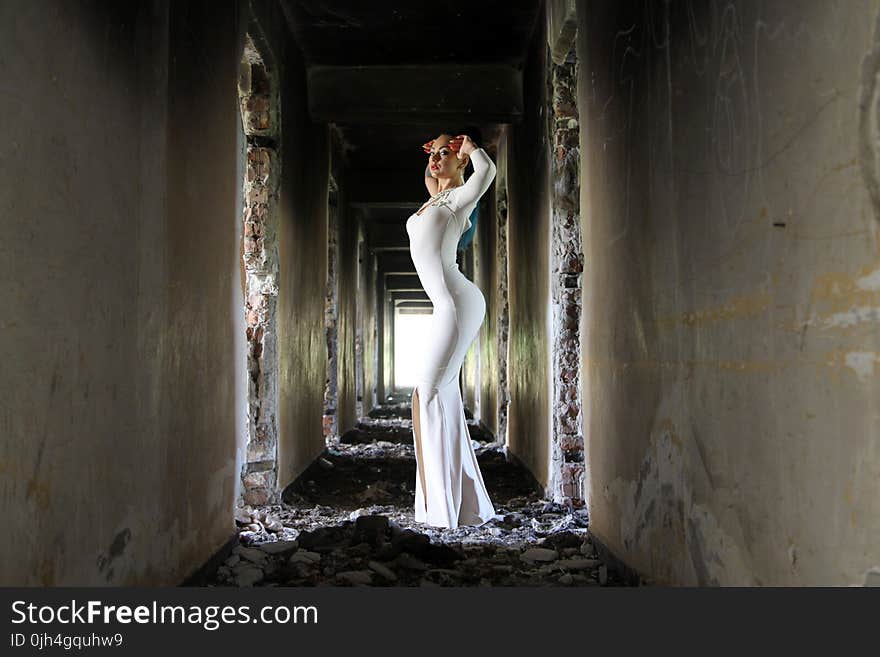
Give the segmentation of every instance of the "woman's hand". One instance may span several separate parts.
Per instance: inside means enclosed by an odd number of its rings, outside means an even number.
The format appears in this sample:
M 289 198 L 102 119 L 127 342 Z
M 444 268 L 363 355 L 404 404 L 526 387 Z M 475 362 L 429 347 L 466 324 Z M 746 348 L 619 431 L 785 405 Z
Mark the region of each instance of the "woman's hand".
M 452 138 L 449 142 L 449 146 L 456 154 L 460 161 L 466 155 L 470 155 L 473 151 L 477 149 L 477 145 L 473 142 L 469 136 L 465 135 L 460 135 Z

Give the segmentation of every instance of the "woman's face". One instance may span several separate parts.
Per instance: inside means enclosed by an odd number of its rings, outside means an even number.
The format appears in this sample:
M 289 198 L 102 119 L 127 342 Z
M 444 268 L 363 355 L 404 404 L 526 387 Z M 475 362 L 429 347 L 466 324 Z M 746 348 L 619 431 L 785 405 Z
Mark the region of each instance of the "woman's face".
M 466 157 L 461 160 L 458 159 L 456 152 L 451 149 L 448 145 L 453 136 L 443 134 L 434 139 L 428 156 L 431 174 L 434 178 L 456 178 L 462 175 L 467 162 Z

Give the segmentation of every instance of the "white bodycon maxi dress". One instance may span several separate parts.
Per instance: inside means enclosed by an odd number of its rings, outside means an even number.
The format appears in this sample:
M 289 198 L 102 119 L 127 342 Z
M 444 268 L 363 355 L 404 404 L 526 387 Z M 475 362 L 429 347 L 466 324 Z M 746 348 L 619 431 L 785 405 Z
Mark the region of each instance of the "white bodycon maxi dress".
M 420 339 L 421 351 L 413 397 L 418 393 L 421 457 L 414 425 L 413 436 L 416 458 L 415 521 L 438 527 L 455 528 L 461 525 L 479 525 L 495 517 L 495 511 L 487 492 L 468 431 L 459 384 L 459 375 L 463 360 L 485 317 L 486 303 L 481 290 L 459 270 L 456 260 L 457 247 L 460 237 L 471 225 L 470 214 L 495 177 L 496 167 L 483 149 L 476 149 L 470 155 L 475 171 L 463 185 L 440 193 L 406 221 L 411 257 L 422 285 L 433 304 L 433 313 L 429 330 Z

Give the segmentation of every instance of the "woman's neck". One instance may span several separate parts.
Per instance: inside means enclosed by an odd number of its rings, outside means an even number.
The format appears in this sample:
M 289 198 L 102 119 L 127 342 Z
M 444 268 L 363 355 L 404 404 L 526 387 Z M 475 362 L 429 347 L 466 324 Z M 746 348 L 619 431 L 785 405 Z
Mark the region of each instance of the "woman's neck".
M 438 193 L 460 186 L 464 183 L 461 179 L 442 178 L 438 180 Z

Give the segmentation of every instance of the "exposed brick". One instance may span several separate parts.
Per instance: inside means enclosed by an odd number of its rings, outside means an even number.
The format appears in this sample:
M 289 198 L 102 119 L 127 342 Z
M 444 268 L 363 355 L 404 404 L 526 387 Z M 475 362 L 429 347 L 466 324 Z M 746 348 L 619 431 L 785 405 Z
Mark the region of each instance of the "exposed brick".
M 273 497 L 272 493 L 268 489 L 262 488 L 256 489 L 245 489 L 242 494 L 242 498 L 245 504 L 253 506 L 262 506 L 268 504 L 272 501 Z
M 247 489 L 260 488 L 270 489 L 274 486 L 275 478 L 274 471 L 269 471 L 253 472 L 246 474 L 243 478 L 243 484 Z
M 273 278 L 277 277 L 278 264 L 275 251 L 277 190 L 278 180 L 272 173 L 277 170 L 277 156 L 273 146 L 253 145 L 252 137 L 257 136 L 273 138 L 272 130 L 276 127 L 278 110 L 275 80 L 265 68 L 259 50 L 248 36 L 245 47 L 245 60 L 249 65 L 244 67 L 239 79 L 239 106 L 248 143 L 246 151 L 243 218 L 244 258 L 246 277 L 246 335 L 248 342 L 247 354 L 249 431 L 245 466 L 247 473 L 242 476 L 244 502 L 256 506 L 275 500 L 277 484 L 274 473 L 276 458 L 275 400 L 269 395 L 278 363 L 265 362 L 264 353 L 274 353 L 274 298 L 277 292 L 265 292 L 274 289 Z
M 560 447 L 564 450 L 568 451 L 577 450 L 583 450 L 584 446 L 583 437 L 579 435 L 564 435 L 560 437 Z
M 555 406 L 553 416 L 553 461 L 560 464 L 560 470 L 551 476 L 555 494 L 574 506 L 581 506 L 583 497 L 584 451 L 581 433 L 580 372 L 581 350 L 579 328 L 582 311 L 581 307 L 583 260 L 580 231 L 579 148 L 579 128 L 576 98 L 576 65 L 572 63 L 551 66 L 552 110 L 553 180 L 551 250 L 552 257 L 553 341 L 552 357 Z

